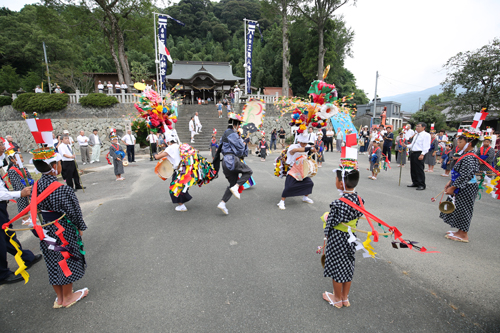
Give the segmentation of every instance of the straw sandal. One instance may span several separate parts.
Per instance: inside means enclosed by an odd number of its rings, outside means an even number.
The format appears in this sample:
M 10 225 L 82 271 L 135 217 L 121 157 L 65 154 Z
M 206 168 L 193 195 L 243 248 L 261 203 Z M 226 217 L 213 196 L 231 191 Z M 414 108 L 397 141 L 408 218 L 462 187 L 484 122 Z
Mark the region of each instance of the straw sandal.
M 57 302 L 58 300 L 57 296 L 54 302 L 53 307 L 55 309 L 63 308 L 63 305 L 62 304 L 58 304 Z
M 83 298 L 87 296 L 89 291 L 88 287 L 83 289 L 78 290 L 74 293 L 81 292 L 81 294 L 78 299 L 66 306 L 64 307 L 67 308 L 68 308 L 75 304 Z M 87 291 L 87 294 L 85 294 L 85 291 Z
M 333 302 L 331 298 L 330 299 L 330 295 L 334 296 L 334 294 L 332 293 L 328 293 L 330 292 L 325 291 L 324 295 L 328 298 L 329 304 L 334 306 L 335 307 L 340 309 L 341 307 L 342 309 L 342 305 L 343 301 L 342 300 L 337 302 Z M 339 304 L 340 302 L 341 306 L 337 306 L 336 304 Z
M 468 243 L 469 241 L 470 240 L 465 240 L 453 234 L 446 234 L 445 237 L 446 238 L 454 241 Z

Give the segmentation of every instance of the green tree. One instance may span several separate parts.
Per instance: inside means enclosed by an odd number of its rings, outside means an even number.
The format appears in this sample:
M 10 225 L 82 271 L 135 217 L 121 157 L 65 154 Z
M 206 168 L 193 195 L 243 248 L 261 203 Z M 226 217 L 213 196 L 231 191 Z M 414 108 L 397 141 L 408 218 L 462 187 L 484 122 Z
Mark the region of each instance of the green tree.
M 5 90 L 10 93 L 14 93 L 21 87 L 20 82 L 20 78 L 18 74 L 16 73 L 16 69 L 9 65 L 4 65 L 0 70 L 0 91 L 4 91 Z
M 452 109 L 452 113 L 456 115 L 477 112 L 484 108 L 489 111 L 498 113 L 500 106 L 500 38 L 495 38 L 491 43 L 473 51 L 461 52 L 449 59 L 443 67 L 447 70 L 447 76 L 443 84 L 444 90 L 457 95 L 451 103 Z M 466 91 L 459 92 L 460 87 Z

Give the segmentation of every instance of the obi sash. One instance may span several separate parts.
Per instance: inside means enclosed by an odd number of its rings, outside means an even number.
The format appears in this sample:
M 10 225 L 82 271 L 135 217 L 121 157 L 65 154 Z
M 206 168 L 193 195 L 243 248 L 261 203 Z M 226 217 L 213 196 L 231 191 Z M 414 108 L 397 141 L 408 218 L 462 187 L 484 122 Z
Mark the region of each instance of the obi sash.
M 340 223 L 332 228 L 347 233 L 348 231 L 348 227 L 355 228 L 356 228 L 357 224 L 357 222 L 359 219 L 359 217 L 348 222 Z

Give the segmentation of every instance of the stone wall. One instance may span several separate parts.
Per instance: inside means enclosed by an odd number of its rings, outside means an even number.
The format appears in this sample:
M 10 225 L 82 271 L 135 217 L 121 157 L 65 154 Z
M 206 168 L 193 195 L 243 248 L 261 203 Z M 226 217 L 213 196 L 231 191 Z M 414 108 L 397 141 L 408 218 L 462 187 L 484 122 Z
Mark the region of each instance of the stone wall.
M 133 104 L 119 103 L 109 107 L 85 107 L 79 104 L 70 104 L 65 108 L 63 110 L 38 114 L 39 119 L 66 119 L 89 118 L 116 118 L 129 115 L 130 114 L 136 114 L 137 112 Z M 22 119 L 21 116 L 21 112 L 15 110 L 11 105 L 0 108 L 0 121 L 14 121 Z M 31 113 L 28 117 L 32 117 Z
M 103 144 L 103 150 L 108 150 L 110 143 L 108 136 L 108 128 L 116 128 L 118 135 L 125 133 L 126 127 L 130 126 L 129 114 L 137 112 L 132 104 L 117 104 L 111 107 L 103 108 L 84 107 L 78 104 L 71 104 L 66 108 L 58 112 L 51 112 L 39 114 L 39 118 L 51 118 L 55 135 L 63 134 L 63 130 L 68 130 L 75 142 L 80 130 L 84 130 L 87 136 L 91 134 L 93 129 L 98 129 L 101 140 Z M 23 152 L 36 148 L 33 138 L 25 121 L 21 118 L 21 113 L 10 106 L 5 106 L 0 109 L 0 136 L 12 135 L 14 140 L 21 148 Z M 75 147 L 79 152 L 79 147 L 76 143 Z

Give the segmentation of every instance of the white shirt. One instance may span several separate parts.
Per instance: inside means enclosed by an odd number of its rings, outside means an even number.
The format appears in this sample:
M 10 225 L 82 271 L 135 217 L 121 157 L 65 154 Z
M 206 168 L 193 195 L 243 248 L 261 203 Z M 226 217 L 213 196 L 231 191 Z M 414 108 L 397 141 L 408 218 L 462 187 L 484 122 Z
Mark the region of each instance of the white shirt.
M 35 88 L 35 93 L 43 93 L 43 90 L 40 88 Z
M 109 83 L 107 85 L 108 90 L 109 89 L 113 89 L 113 84 Z
M 77 140 L 80 146 L 84 146 L 82 147 L 88 146 L 88 144 L 89 138 L 86 136 L 79 135 L 77 138 Z
M 312 133 L 308 133 L 309 142 L 315 142 L 317 137 L 317 136 L 314 132 Z
M 121 86 L 118 82 L 116 85 L 115 83 L 115 88 L 118 89 L 122 88 L 121 87 Z
M 189 130 L 191 131 L 195 131 L 194 121 L 192 120 L 190 120 L 189 123 Z
M 148 142 L 152 143 L 156 143 L 158 140 L 157 136 L 155 135 L 157 134 L 149 134 L 146 139 Z
M 421 132 L 416 134 L 414 138 L 413 137 L 413 142 L 407 147 L 412 151 L 421 151 L 421 154 L 424 155 L 429 151 L 430 147 L 431 139 L 431 135 L 428 133 L 424 131 Z
M 68 144 L 61 143 L 58 148 L 58 151 L 61 156 L 62 161 L 72 161 L 75 159 L 73 158 L 69 158 L 63 155 L 65 155 L 72 156 L 73 154 L 71 149 Z
M 198 116 L 195 115 L 194 117 L 194 121 L 196 125 L 201 125 L 200 121 Z
M 342 140 L 343 138 L 343 133 L 340 131 L 339 130 L 336 136 L 337 141 L 338 140 Z
M 178 144 L 170 144 L 172 145 L 168 145 L 166 149 L 164 150 L 168 155 L 167 154 L 167 159 L 171 162 L 175 170 L 177 168 L 181 160 L 179 146 Z
M 301 148 L 301 146 L 298 142 L 297 144 L 292 144 L 288 149 L 287 153 L 287 157 L 286 164 L 291 165 L 301 156 L 303 155 L 307 155 L 307 152 L 297 152 L 294 154 L 293 155 L 289 152 L 292 152 L 290 151 L 296 148 Z
M 9 191 L 4 182 L 0 176 L 0 201 L 8 201 L 6 200 L 16 199 L 21 197 L 21 191 Z M 1 161 L 2 160 L 3 162 L 3 157 L 6 155 L 2 155 Z
M 330 130 L 326 132 L 326 136 L 329 137 L 333 137 L 334 135 L 334 131 Z
M 100 145 L 100 140 L 99 135 L 92 134 L 94 135 L 94 141 L 95 145 Z
M 103 90 L 104 89 L 104 85 L 101 83 L 99 83 L 98 86 L 98 90 Z
M 124 89 L 128 89 L 127 83 L 126 85 L 125 83 L 121 85 L 121 88 Z
M 405 132 L 404 136 L 406 140 L 408 140 L 415 134 L 414 130 L 410 129 L 409 129 Z
M 135 137 L 131 134 L 127 134 L 123 137 L 122 138 L 122 142 L 123 140 L 126 144 L 127 145 L 134 145 L 136 141 Z

